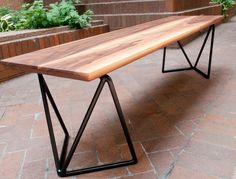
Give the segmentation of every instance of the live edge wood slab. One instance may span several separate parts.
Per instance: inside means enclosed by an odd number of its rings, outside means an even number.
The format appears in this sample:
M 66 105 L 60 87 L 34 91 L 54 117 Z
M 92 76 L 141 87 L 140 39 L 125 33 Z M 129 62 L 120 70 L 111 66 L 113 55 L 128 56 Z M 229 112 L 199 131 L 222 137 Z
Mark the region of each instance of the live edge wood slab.
M 86 81 L 90 81 L 109 73 L 144 56 L 185 38 L 214 24 L 218 24 L 223 20 L 223 16 L 173 16 L 153 21 L 139 25 L 107 33 L 61 45 L 46 49 L 7 59 L 1 61 L 2 64 L 26 71 L 27 72 L 31 72 L 81 80 Z

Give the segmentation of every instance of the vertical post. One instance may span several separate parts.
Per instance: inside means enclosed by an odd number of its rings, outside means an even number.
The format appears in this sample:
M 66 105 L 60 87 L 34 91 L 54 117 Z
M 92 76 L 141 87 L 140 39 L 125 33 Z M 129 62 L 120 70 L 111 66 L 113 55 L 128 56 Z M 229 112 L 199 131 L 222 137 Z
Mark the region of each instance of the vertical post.
M 57 170 L 59 170 L 60 166 L 60 164 L 57 148 L 56 142 L 54 134 L 54 132 L 51 119 L 48 103 L 45 89 L 44 80 L 42 74 L 38 74 L 38 76 L 41 92 L 43 102 L 46 118 L 48 128 L 51 144 L 52 149 L 54 158 L 54 160 Z
M 95 106 L 97 102 L 103 88 L 106 81 L 104 78 L 102 78 L 96 91 L 91 103 L 89 107 L 82 123 L 80 127 L 79 131 L 76 136 L 71 148 L 69 152 L 66 160 L 63 166 L 63 169 L 66 169 L 70 163 L 71 160 L 76 149 L 81 138 L 84 131 L 89 120 Z
M 212 28 L 212 26 L 210 26 L 210 27 L 205 38 L 202 46 L 199 53 L 196 61 L 194 65 L 194 68 L 196 68 L 201 56 L 204 49 L 207 41 Z
M 209 57 L 208 72 L 208 77 L 207 77 L 209 80 L 211 71 L 212 57 L 213 51 L 214 41 L 215 29 L 215 25 L 213 25 L 211 26 L 212 32 L 211 41 L 210 52 Z
M 120 120 L 121 124 L 123 130 L 129 147 L 131 155 L 133 159 L 134 163 L 137 163 L 137 159 L 133 145 L 129 134 L 128 130 L 123 113 L 119 101 L 115 88 L 114 84 L 113 84 L 112 80 L 108 75 L 107 80 L 112 97 L 115 104 L 116 109 Z
M 163 52 L 163 58 L 162 69 L 162 73 L 166 72 L 165 71 L 165 66 L 166 52 L 166 47 L 164 47 Z

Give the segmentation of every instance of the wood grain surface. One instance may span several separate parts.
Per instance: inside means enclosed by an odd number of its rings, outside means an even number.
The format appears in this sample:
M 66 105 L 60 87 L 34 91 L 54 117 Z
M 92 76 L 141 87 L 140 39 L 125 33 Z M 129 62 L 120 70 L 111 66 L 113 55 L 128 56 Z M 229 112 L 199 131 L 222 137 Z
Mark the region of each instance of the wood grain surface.
M 221 16 L 172 16 L 131 27 L 80 40 L 65 44 L 15 57 L 6 59 L 1 61 L 2 64 L 23 70 L 29 72 L 39 73 L 62 77 L 88 81 L 98 78 L 119 68 L 134 61 L 159 49 L 167 46 L 174 42 L 185 38 L 214 24 L 221 22 L 224 18 Z

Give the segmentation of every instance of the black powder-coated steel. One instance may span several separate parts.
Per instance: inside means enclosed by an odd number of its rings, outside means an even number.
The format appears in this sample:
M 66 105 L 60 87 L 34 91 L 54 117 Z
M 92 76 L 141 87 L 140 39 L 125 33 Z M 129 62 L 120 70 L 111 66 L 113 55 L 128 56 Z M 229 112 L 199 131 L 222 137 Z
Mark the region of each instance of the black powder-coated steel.
M 204 40 L 203 45 L 202 45 L 196 61 L 194 65 L 193 66 L 189 58 L 182 45 L 179 41 L 177 42 L 187 61 L 188 62 L 190 67 L 175 69 L 165 70 L 166 52 L 166 47 L 164 48 L 163 55 L 162 71 L 163 73 L 176 72 L 181 71 L 194 70 L 205 78 L 208 79 L 210 78 L 211 69 L 212 59 L 213 47 L 214 43 L 215 25 L 211 25 L 213 26 L 210 26 L 206 36 Z M 197 66 L 203 51 L 205 47 L 207 41 L 210 34 L 211 32 L 211 40 L 210 49 L 209 58 L 208 69 L 207 73 L 202 72 L 201 70 L 197 68 Z
M 103 170 L 121 167 L 137 163 L 137 158 L 135 152 L 128 130 L 122 110 L 116 92 L 114 85 L 111 78 L 107 75 L 100 78 L 100 82 L 90 105 L 84 118 L 79 130 L 71 147 L 68 153 L 67 151 L 68 149 L 69 136 L 70 137 L 66 127 L 61 116 L 48 87 L 44 78 L 42 74 L 38 74 L 38 76 L 42 97 L 45 112 L 48 128 L 54 159 L 57 170 L 58 175 L 61 177 L 71 176 Z M 95 106 L 101 93 L 103 88 L 106 83 L 108 84 L 114 103 L 116 108 L 127 143 L 129 148 L 132 159 L 131 160 L 112 163 L 96 166 L 85 168 L 74 170 L 67 170 L 76 149 L 79 143 L 83 133 L 89 120 Z M 65 135 L 64 141 L 61 154 L 59 159 L 59 157 L 52 122 L 48 102 L 48 98 L 61 126 Z
M 121 167 L 137 163 L 137 159 L 133 145 L 126 125 L 125 120 L 114 85 L 111 78 L 107 74 L 100 78 L 100 82 L 92 100 L 78 132 L 73 143 L 71 147 L 68 152 L 68 145 L 70 136 L 61 116 L 48 87 L 44 78 L 42 74 L 38 74 L 38 76 L 42 97 L 48 128 L 51 144 L 53 154 L 55 163 L 57 170 L 58 175 L 61 177 L 71 176 L 103 170 Z M 118 162 L 91 167 L 74 170 L 68 170 L 68 167 L 78 145 L 95 106 L 102 91 L 104 86 L 107 82 L 119 117 L 122 126 L 130 152 L 132 158 L 131 160 Z M 166 48 L 165 46 L 163 56 L 162 72 L 164 73 L 182 71 L 190 70 L 194 70 L 204 77 L 204 78 L 209 79 L 210 77 L 212 58 L 214 39 L 215 25 L 210 26 L 199 53 L 196 61 L 193 66 L 191 62 L 183 47 L 179 41 L 177 42 L 187 61 L 190 67 L 177 69 L 165 70 Z M 49 100 L 56 115 L 65 135 L 61 153 L 59 158 L 52 122 L 50 112 L 48 104 L 48 100 Z M 211 39 L 209 59 L 208 70 L 207 74 L 198 69 L 197 66 L 209 36 L 212 31 Z

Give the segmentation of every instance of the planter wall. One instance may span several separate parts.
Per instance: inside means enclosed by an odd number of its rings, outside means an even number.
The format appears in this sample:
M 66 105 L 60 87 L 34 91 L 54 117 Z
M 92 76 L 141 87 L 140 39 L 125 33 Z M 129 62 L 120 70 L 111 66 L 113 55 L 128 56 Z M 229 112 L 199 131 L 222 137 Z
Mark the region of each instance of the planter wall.
M 52 3 L 58 2 L 60 0 L 44 0 L 44 3 L 46 6 Z
M 0 40 L 0 60 L 11 57 L 23 54 L 42 49 L 69 42 L 80 39 L 104 33 L 109 31 L 108 25 L 99 25 L 89 28 L 85 29 L 73 30 L 66 30 L 65 27 L 55 28 L 50 31 L 50 29 L 45 30 L 41 30 L 27 31 L 23 33 L 13 34 L 15 32 L 9 32 L 8 37 L 5 32 L 5 34 L 1 35 Z M 24 74 L 24 72 L 17 70 L 10 69 L 0 64 L 0 82 L 5 81 L 20 75 Z M 1 38 L 6 40 L 5 42 L 1 42 Z
M 226 20 L 228 20 L 233 17 L 236 13 L 236 5 L 235 5 L 229 9 L 228 12 L 228 16 Z
M 165 0 L 166 11 L 169 12 L 175 12 L 187 10 L 192 9 L 204 7 L 210 6 L 209 5 L 210 0 Z
M 21 6 L 23 2 L 24 4 L 25 0 L 0 0 L 0 6 L 6 6 L 10 7 L 14 9 L 19 9 Z
M 159 19 L 164 17 L 176 15 L 198 15 L 202 14 L 209 15 L 217 15 L 221 14 L 221 5 L 209 5 L 210 0 L 159 0 L 161 1 L 153 0 L 144 1 L 138 0 L 131 0 L 127 1 L 121 0 L 82 0 L 83 3 L 77 6 L 77 9 L 81 12 L 86 11 L 84 10 L 91 9 L 94 13 L 94 19 L 100 20 L 104 20 L 104 23 L 109 24 L 110 30 L 115 30 L 135 25 L 153 20 Z
M 0 6 L 6 6 L 10 7 L 14 9 L 19 9 L 23 3 L 31 3 L 35 0 L 0 0 Z M 60 1 L 58 0 L 44 0 L 44 4 L 47 5 L 51 4 L 49 3 L 54 3 Z

